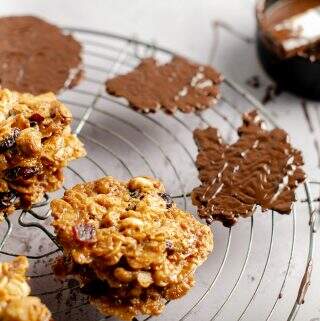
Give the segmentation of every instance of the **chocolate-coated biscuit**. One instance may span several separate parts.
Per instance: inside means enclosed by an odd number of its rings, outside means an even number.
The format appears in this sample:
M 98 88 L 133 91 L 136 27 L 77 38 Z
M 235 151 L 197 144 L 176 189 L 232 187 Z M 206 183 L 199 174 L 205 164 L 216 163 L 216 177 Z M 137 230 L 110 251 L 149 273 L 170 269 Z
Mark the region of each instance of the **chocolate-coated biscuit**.
M 0 87 L 21 92 L 27 92 L 35 95 L 50 92 L 58 93 L 61 89 L 74 87 L 80 81 L 82 73 L 81 66 L 82 61 L 81 56 L 81 45 L 70 35 L 66 35 L 57 27 L 38 18 L 30 16 L 15 16 L 0 18 L 0 37 L 1 41 L 0 52 Z
M 202 130 L 197 128 L 194 132 L 194 137 L 199 149 L 199 153 L 196 161 L 201 185 L 193 190 L 192 195 L 193 204 L 197 206 L 199 215 L 210 223 L 214 220 L 222 221 L 225 226 L 230 226 L 236 223 L 238 217 L 247 217 L 252 215 L 256 205 L 260 205 L 263 210 L 271 209 L 283 214 L 290 214 L 295 197 L 295 190 L 299 184 L 305 180 L 305 174 L 302 168 L 303 162 L 301 153 L 290 145 L 288 135 L 284 130 L 277 128 L 269 131 L 265 129 L 264 124 L 259 117 L 256 110 L 243 115 L 243 124 L 238 130 L 239 137 L 238 141 L 230 145 L 224 143 L 221 138 L 217 129 L 209 128 Z
M 146 112 L 154 112 L 161 108 L 168 113 L 173 113 L 177 110 L 188 113 L 198 110 L 203 110 L 215 104 L 220 96 L 220 90 L 219 86 L 222 80 L 222 76 L 212 67 L 193 63 L 184 58 L 175 56 L 169 63 L 159 65 L 155 59 L 151 58 L 144 59 L 134 70 L 125 75 L 121 75 L 106 81 L 106 89 L 109 94 L 127 99 L 131 107 L 139 111 Z

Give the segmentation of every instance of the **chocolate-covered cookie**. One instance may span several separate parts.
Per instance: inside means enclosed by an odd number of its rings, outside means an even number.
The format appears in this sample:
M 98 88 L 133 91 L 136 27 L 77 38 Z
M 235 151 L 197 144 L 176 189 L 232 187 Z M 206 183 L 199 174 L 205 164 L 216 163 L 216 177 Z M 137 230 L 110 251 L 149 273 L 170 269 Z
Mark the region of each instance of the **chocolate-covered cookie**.
M 230 145 L 223 143 L 217 129 L 210 127 L 204 130 L 196 129 L 194 133 L 194 137 L 199 149 L 196 165 L 199 171 L 199 177 L 202 184 L 193 190 L 192 195 L 193 204 L 197 206 L 199 215 L 210 223 L 214 220 L 219 220 L 226 226 L 230 226 L 236 223 L 238 216 L 247 217 L 252 215 L 256 205 L 260 205 L 263 210 L 271 209 L 283 214 L 290 214 L 295 197 L 295 190 L 299 184 L 305 180 L 305 174 L 302 168 L 303 162 L 301 153 L 290 145 L 288 135 L 284 130 L 277 128 L 269 131 L 265 129 L 264 124 L 259 117 L 256 110 L 243 115 L 243 124 L 238 130 L 239 137 L 238 141 Z
M 81 67 L 81 45 L 70 35 L 64 35 L 59 28 L 38 18 L 30 16 L 17 16 L 15 17 L 6 17 L 0 18 L 0 37 L 1 41 L 0 52 L 0 86 L 2 87 L 21 92 L 28 92 L 34 94 L 38 94 L 45 93 L 50 91 L 56 93 L 63 88 L 69 88 L 73 87 L 80 81 L 82 72 Z
M 169 63 L 159 65 L 155 59 L 151 58 L 144 59 L 134 70 L 125 75 L 121 75 L 106 81 L 106 89 L 109 94 L 120 97 L 126 98 L 131 106 L 138 111 L 147 112 L 154 112 L 161 108 L 169 113 L 173 113 L 177 110 L 187 113 L 205 109 L 216 103 L 220 95 L 220 90 L 219 86 L 223 78 L 216 70 L 209 66 L 199 65 L 189 61 L 181 57 L 174 57 Z

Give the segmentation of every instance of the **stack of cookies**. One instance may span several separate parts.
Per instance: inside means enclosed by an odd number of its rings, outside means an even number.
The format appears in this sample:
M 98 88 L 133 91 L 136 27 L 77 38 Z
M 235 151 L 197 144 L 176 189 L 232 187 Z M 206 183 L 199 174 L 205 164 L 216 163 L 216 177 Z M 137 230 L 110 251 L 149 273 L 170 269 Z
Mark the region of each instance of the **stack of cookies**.
M 4 89 L 0 93 L 0 210 L 0 220 L 4 213 L 9 214 L 17 208 L 27 208 L 43 199 L 44 193 L 54 191 L 61 187 L 63 179 L 63 169 L 70 161 L 85 155 L 84 147 L 77 137 L 71 134 L 70 124 L 72 120 L 72 116 L 69 110 L 51 93 L 35 96 L 28 94 L 21 94 Z

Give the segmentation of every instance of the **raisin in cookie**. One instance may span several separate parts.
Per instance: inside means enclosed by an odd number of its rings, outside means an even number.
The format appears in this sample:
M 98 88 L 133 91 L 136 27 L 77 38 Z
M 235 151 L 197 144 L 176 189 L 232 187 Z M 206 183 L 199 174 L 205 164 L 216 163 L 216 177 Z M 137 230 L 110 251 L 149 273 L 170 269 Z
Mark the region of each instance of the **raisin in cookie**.
M 55 95 L 51 93 L 35 96 L 28 94 L 21 94 L 4 89 L 0 90 L 0 221 L 4 213 L 11 213 L 16 208 L 27 208 L 41 200 L 45 192 L 50 192 L 60 188 L 63 180 L 62 170 L 70 161 L 85 155 L 84 147 L 77 137 L 71 133 L 70 124 L 73 118 L 68 108 L 56 99 Z
M 40 298 L 29 296 L 31 291 L 25 275 L 28 267 L 28 262 L 26 257 L 17 257 L 11 262 L 0 263 L 0 320 L 5 321 L 47 321 L 51 320 L 51 313 L 45 305 L 41 303 Z
M 91 301 L 104 315 L 112 315 L 124 320 L 130 320 L 138 314 L 156 315 L 162 312 L 166 300 L 176 299 L 186 294 L 194 284 L 194 273 L 197 267 L 203 263 L 213 248 L 213 240 L 211 230 L 206 226 L 198 222 L 192 215 L 177 208 L 160 181 L 146 177 L 136 177 L 127 182 L 121 182 L 111 177 L 106 177 L 93 182 L 80 184 L 67 191 L 62 199 L 55 200 L 51 203 L 54 227 L 59 241 L 64 250 L 64 256 L 57 260 L 54 268 L 56 275 L 63 278 L 74 277 L 79 280 L 82 290 L 89 295 Z

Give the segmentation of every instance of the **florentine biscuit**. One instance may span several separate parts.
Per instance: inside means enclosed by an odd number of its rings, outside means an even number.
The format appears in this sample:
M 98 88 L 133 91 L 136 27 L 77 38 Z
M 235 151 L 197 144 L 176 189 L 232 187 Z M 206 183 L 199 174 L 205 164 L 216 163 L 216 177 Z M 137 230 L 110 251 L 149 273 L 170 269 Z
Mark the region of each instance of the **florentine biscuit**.
M 153 58 L 144 59 L 134 70 L 125 75 L 121 75 L 106 81 L 106 89 L 109 94 L 120 97 L 126 98 L 131 106 L 138 111 L 147 112 L 154 112 L 161 108 L 169 113 L 173 113 L 177 110 L 187 113 L 199 110 L 203 110 L 215 104 L 220 96 L 220 90 L 219 86 L 222 80 L 222 76 L 210 66 L 201 65 L 191 62 L 184 58 L 176 56 L 168 63 L 162 65 L 158 65 L 157 61 Z
M 26 273 L 28 266 L 28 262 L 26 257 L 17 257 L 11 262 L 0 263 L 0 320 L 5 321 L 52 321 L 50 312 L 46 306 L 42 304 L 39 298 L 35 297 L 29 296 L 31 291 L 27 282 Z
M 0 37 L 1 41 L 0 54 L 0 86 L 20 92 L 27 92 L 35 95 L 50 92 L 58 93 L 63 88 L 72 88 L 81 80 L 82 74 L 81 66 L 82 62 L 81 55 L 81 45 L 70 35 L 65 35 L 59 28 L 36 17 L 30 16 L 15 16 L 13 17 L 4 17 L 0 18 Z
M 303 162 L 302 153 L 291 146 L 288 135 L 284 130 L 277 128 L 267 131 L 256 110 L 243 115 L 243 124 L 238 130 L 239 137 L 238 141 L 230 145 L 223 143 L 217 128 L 198 129 L 194 130 L 194 137 L 199 149 L 196 164 L 199 171 L 199 178 L 202 184 L 192 191 L 192 203 L 198 207 L 199 216 L 206 219 L 209 224 L 214 220 L 222 221 L 225 226 L 230 226 L 236 223 L 238 217 L 247 217 L 252 215 L 256 205 L 260 205 L 263 210 L 271 209 L 283 214 L 290 214 L 295 197 L 295 188 L 305 180 L 305 174 L 302 168 Z
M 113 315 L 125 320 L 130 320 L 138 314 L 156 315 L 162 312 L 166 300 L 176 299 L 186 294 L 194 283 L 194 272 L 206 259 L 213 246 L 212 233 L 208 227 L 198 222 L 192 215 L 177 208 L 170 196 L 166 194 L 163 185 L 157 180 L 146 177 L 136 177 L 127 182 L 120 182 L 111 177 L 106 177 L 93 182 L 80 184 L 67 191 L 62 199 L 55 200 L 51 203 L 54 227 L 59 241 L 64 250 L 64 256 L 55 263 L 55 274 L 63 278 L 70 276 L 78 279 L 83 292 L 88 294 L 92 303 L 105 315 Z
M 56 99 L 55 95 L 51 93 L 35 96 L 28 94 L 21 94 L 4 89 L 0 90 L 0 220 L 4 213 L 10 213 L 16 208 L 28 208 L 41 200 L 45 192 L 50 192 L 60 188 L 63 180 L 63 174 L 62 170 L 70 161 L 85 155 L 84 147 L 77 137 L 71 133 L 70 124 L 73 118 L 68 108 Z

